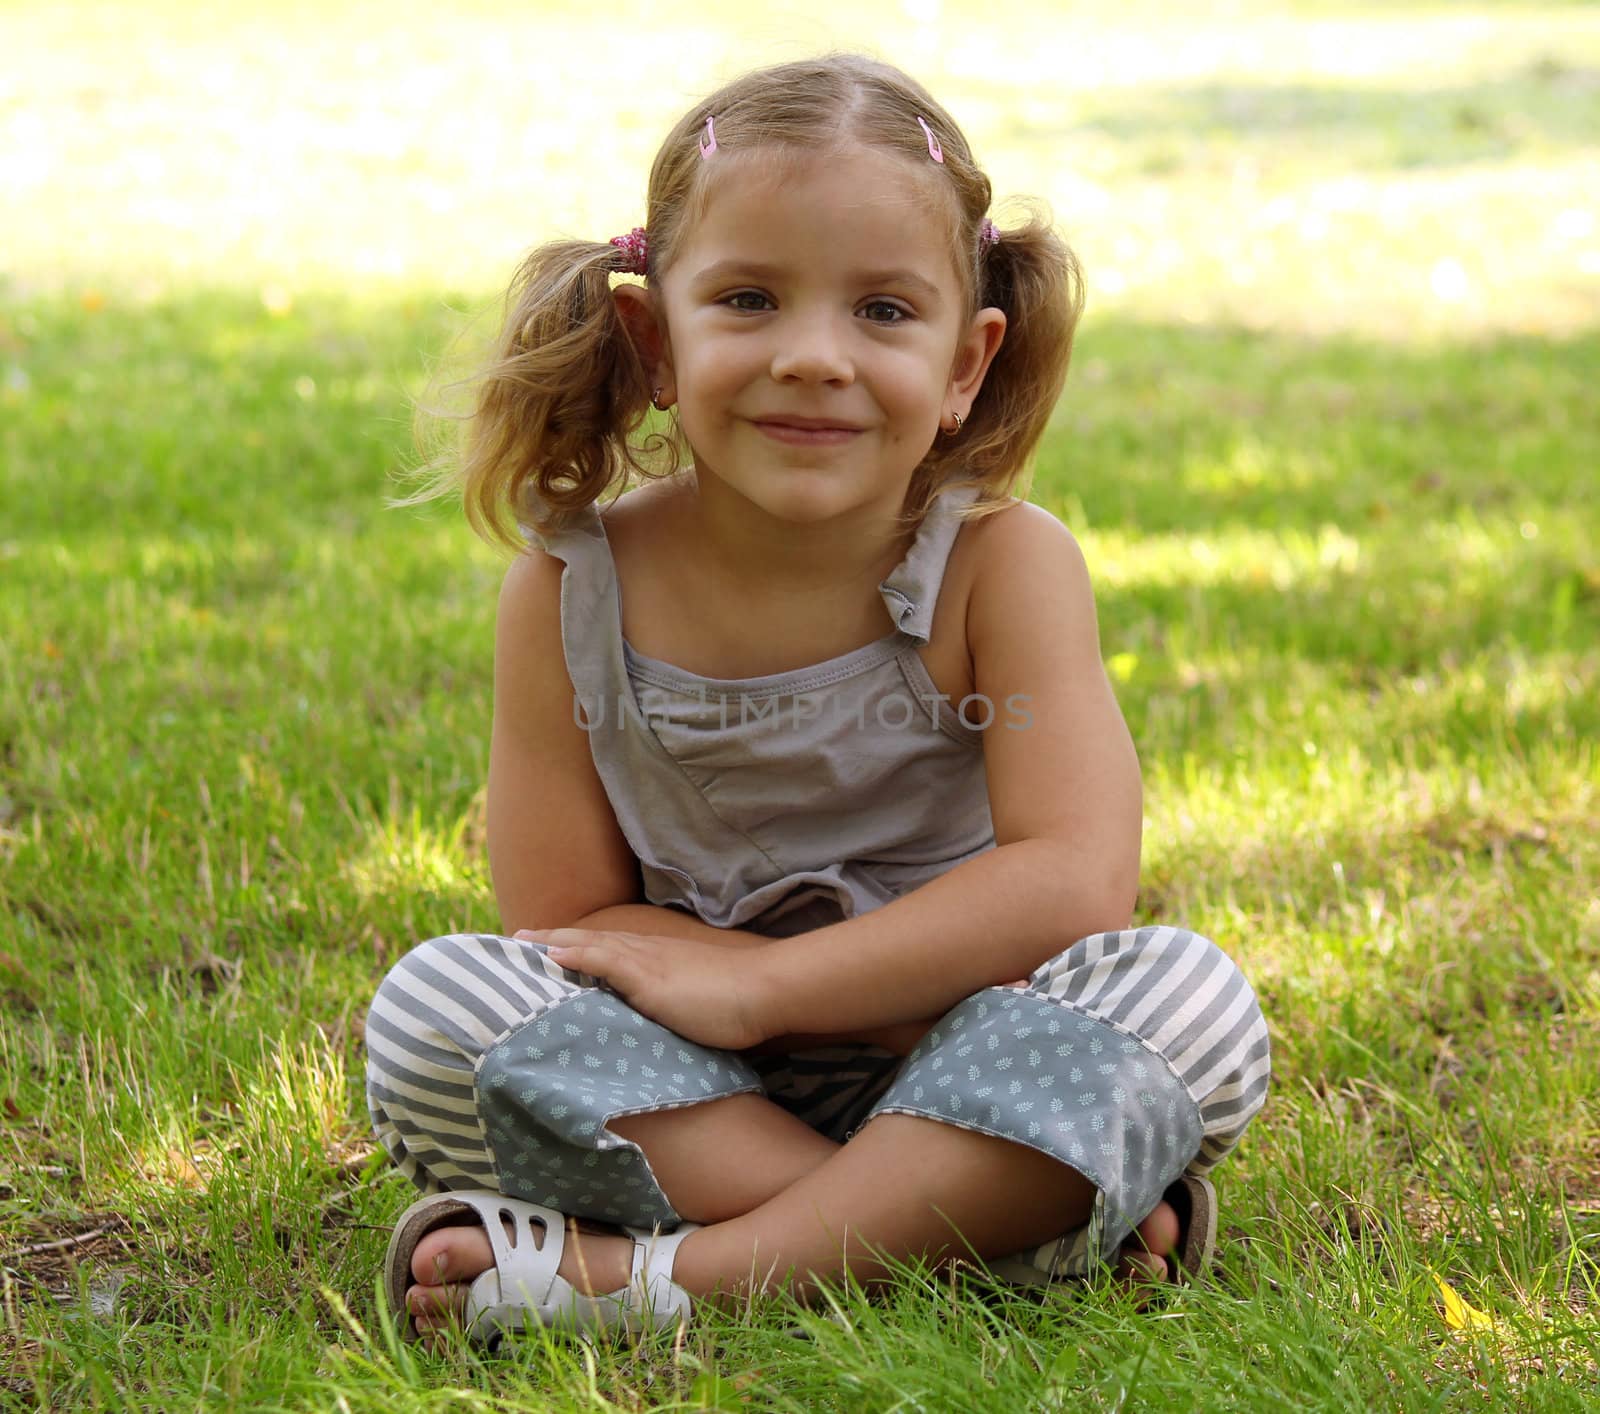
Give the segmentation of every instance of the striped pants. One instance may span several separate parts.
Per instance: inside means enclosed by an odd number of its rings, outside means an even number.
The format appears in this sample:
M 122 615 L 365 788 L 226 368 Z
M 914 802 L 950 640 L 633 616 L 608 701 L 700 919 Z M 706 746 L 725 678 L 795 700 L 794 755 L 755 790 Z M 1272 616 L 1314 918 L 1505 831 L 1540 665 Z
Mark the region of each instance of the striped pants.
M 1250 986 L 1230 959 L 1205 938 L 1174 928 L 1151 927 L 1087 937 L 1037 969 L 1023 989 L 989 988 L 956 1004 L 904 1060 L 874 1048 L 848 1045 L 775 1058 L 717 1051 L 683 1039 L 549 958 L 540 944 L 486 935 L 453 935 L 425 942 L 399 961 L 381 984 L 367 1019 L 367 1100 L 377 1136 L 402 1171 L 423 1190 L 490 1189 L 600 1221 L 669 1227 L 680 1221 L 639 1147 L 606 1127 L 616 1117 L 682 1107 L 745 1092 L 761 1093 L 840 1142 L 877 1113 L 910 1114 L 1015 1141 L 1051 1155 L 1089 1178 L 1098 1192 L 1089 1223 L 1037 1249 L 991 1265 L 1001 1274 L 1027 1280 L 1084 1274 L 1109 1257 L 1182 1172 L 1204 1173 L 1232 1148 L 1266 1098 L 1270 1069 L 1268 1033 Z

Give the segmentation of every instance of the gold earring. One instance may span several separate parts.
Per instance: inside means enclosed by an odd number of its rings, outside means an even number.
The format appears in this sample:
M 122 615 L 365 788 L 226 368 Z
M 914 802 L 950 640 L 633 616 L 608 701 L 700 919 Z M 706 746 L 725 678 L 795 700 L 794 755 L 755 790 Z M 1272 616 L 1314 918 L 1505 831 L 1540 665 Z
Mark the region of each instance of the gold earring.
M 958 412 L 952 411 L 952 416 L 955 422 L 955 427 L 952 429 L 947 429 L 941 428 L 945 435 L 953 437 L 957 435 L 961 432 L 964 420 Z
M 658 411 L 664 411 L 665 409 L 661 401 L 661 397 L 662 389 L 658 386 L 653 391 L 651 397 L 651 405 Z

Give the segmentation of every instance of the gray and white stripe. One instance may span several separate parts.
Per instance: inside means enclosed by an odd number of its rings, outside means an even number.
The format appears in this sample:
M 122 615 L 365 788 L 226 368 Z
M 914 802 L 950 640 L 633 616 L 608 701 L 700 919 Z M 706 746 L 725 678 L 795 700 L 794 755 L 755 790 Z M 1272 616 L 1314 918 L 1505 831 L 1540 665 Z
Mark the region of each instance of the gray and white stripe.
M 534 944 L 496 936 L 461 934 L 430 940 L 403 957 L 381 985 L 367 1018 L 367 1097 L 375 1132 L 402 1172 L 421 1189 L 499 1188 L 500 1179 L 478 1102 L 475 1080 L 484 1055 L 505 1036 L 581 988 L 580 976 L 556 965 Z M 755 1058 L 754 1063 L 768 1096 L 815 1128 L 841 1142 L 861 1122 L 892 1079 L 900 1060 L 874 1048 L 826 1047 L 804 1054 Z
M 461 934 L 435 939 L 409 952 L 386 976 L 369 1011 L 366 1025 L 368 1106 L 378 1138 L 407 1178 L 425 1191 L 466 1188 L 498 1189 L 499 1177 L 477 1103 L 475 1075 L 482 1057 L 502 1036 L 578 990 L 578 975 L 556 965 L 531 944 L 493 936 Z
M 1205 1135 L 1189 1171 L 1207 1172 L 1236 1144 L 1250 1120 L 1264 1105 L 1270 1080 L 1270 1046 L 1266 1026 L 1250 986 L 1236 965 L 1212 942 L 1190 931 L 1169 927 L 1149 927 L 1087 937 L 1040 969 L 1029 981 L 1029 992 L 1064 1004 L 1133 1035 L 1165 1058 L 1199 1108 Z

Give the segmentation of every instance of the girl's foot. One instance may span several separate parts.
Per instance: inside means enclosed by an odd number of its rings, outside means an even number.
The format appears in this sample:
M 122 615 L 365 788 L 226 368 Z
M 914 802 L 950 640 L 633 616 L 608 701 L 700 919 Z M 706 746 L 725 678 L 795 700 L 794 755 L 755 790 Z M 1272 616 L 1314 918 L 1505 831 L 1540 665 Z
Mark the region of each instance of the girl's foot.
M 426 1336 L 465 1312 L 469 1284 L 494 1264 L 489 1239 L 481 1225 L 465 1224 L 441 1227 L 423 1237 L 414 1251 L 411 1266 L 416 1283 L 407 1290 L 406 1303 L 418 1332 Z M 591 1222 L 569 1219 L 566 1241 L 557 1273 L 583 1296 L 613 1293 L 629 1285 L 634 1241 Z M 508 1225 L 507 1240 L 515 1238 Z
M 1177 1249 L 1181 1233 L 1178 1215 L 1170 1203 L 1162 1201 L 1135 1229 L 1122 1246 L 1116 1269 L 1117 1274 L 1137 1282 L 1161 1283 L 1172 1279 L 1175 1274 L 1170 1259 Z
M 417 1283 L 408 1289 L 406 1303 L 419 1332 L 427 1334 L 442 1327 L 464 1310 L 468 1285 L 494 1263 L 488 1237 L 480 1225 L 445 1226 L 427 1234 L 418 1244 L 412 1259 L 412 1274 Z M 592 1223 L 569 1221 L 567 1240 L 558 1271 L 580 1294 L 595 1295 L 613 1292 L 627 1286 L 630 1276 L 633 1241 Z M 1116 1272 L 1137 1282 L 1161 1283 L 1173 1276 L 1169 1257 L 1176 1250 L 1180 1234 L 1177 1213 L 1164 1201 L 1142 1221 L 1123 1245 Z

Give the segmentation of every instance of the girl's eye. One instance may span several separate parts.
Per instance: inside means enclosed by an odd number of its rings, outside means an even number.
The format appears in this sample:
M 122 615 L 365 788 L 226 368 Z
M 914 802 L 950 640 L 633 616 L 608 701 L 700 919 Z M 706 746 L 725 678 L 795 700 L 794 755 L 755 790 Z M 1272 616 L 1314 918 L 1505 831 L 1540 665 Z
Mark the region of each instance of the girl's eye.
M 736 310 L 743 312 L 759 312 L 771 306 L 771 301 L 766 295 L 758 291 L 747 290 L 736 292 L 724 299 L 723 303 Z
M 897 304 L 884 300 L 873 300 L 862 307 L 862 311 L 871 323 L 890 324 L 904 322 L 909 316 L 906 310 Z

